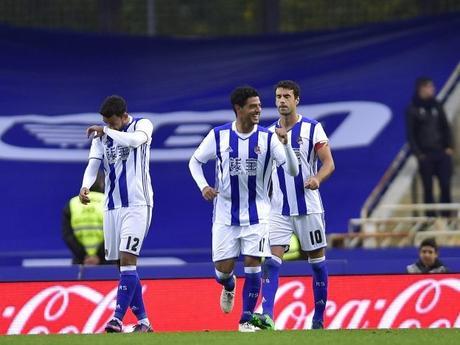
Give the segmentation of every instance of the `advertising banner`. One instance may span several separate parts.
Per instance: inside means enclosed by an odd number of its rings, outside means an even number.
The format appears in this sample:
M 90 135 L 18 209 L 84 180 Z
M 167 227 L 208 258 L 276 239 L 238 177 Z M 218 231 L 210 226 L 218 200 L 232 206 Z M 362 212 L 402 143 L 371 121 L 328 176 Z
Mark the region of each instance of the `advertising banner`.
M 331 329 L 386 328 L 441 328 L 460 327 L 460 274 L 443 275 L 331 276 L 329 282 L 329 298 L 325 313 L 325 327 Z M 102 333 L 105 325 L 113 314 L 117 289 L 117 281 L 74 281 L 64 282 L 0 283 L 0 293 L 3 297 L 0 301 L 0 334 L 63 333 Z M 142 281 L 145 304 L 155 331 L 181 331 L 236 330 L 241 310 L 241 295 L 244 279 L 240 277 L 237 282 L 237 291 L 235 308 L 231 314 L 223 314 L 220 309 L 219 300 L 221 287 L 212 279 L 181 279 L 147 280 Z M 282 277 L 276 298 L 275 319 L 277 329 L 310 329 L 314 307 L 310 277 Z M 124 320 L 125 331 L 129 332 L 136 320 L 129 310 Z M 261 312 L 260 303 L 256 311 Z

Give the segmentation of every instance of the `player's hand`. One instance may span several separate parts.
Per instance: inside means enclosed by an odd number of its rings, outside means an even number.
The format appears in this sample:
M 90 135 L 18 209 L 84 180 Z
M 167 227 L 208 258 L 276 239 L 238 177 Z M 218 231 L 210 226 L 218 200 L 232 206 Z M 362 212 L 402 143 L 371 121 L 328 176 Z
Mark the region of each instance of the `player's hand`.
M 89 203 L 90 203 L 89 192 L 90 192 L 88 188 L 84 187 L 82 188 L 81 189 L 79 195 L 80 202 L 85 205 Z
M 212 201 L 218 195 L 218 191 L 217 191 L 213 188 L 209 186 L 206 186 L 202 191 L 203 198 L 208 201 Z
M 283 145 L 286 145 L 288 141 L 288 138 L 286 129 L 280 127 L 276 127 L 275 129 L 276 135 L 277 133 L 278 138 Z
M 98 256 L 86 256 L 83 262 L 84 265 L 98 265 L 100 262 L 100 260 Z
M 446 147 L 445 152 L 447 155 L 452 156 L 454 152 L 452 148 L 447 148 Z
M 94 125 L 87 128 L 86 133 L 88 138 L 89 138 L 93 135 L 94 135 L 93 138 L 97 138 L 102 136 L 104 135 L 103 128 L 103 127 L 98 125 Z
M 306 189 L 315 190 L 319 188 L 320 184 L 319 179 L 313 176 L 311 177 L 310 177 L 304 182 L 304 186 Z

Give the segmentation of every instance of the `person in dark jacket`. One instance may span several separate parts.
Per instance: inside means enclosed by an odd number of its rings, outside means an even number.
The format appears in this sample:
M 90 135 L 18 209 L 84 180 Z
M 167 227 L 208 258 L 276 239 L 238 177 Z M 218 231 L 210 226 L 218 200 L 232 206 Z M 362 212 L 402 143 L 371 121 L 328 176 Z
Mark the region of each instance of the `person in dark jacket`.
M 421 77 L 416 80 L 415 91 L 412 101 L 406 112 L 407 132 L 408 139 L 411 151 L 417 158 L 424 191 L 424 203 L 434 203 L 433 190 L 433 177 L 436 176 L 439 181 L 441 194 L 439 202 L 444 203 L 451 203 L 451 178 L 453 170 L 452 160 L 453 148 L 453 142 L 450 128 L 442 104 L 435 99 L 435 87 L 432 80 L 426 77 Z M 434 216 L 434 212 L 427 212 L 427 216 Z M 449 212 L 444 212 L 441 216 L 449 216 Z
M 447 267 L 439 260 L 439 253 L 437 244 L 434 238 L 428 238 L 423 240 L 420 246 L 419 251 L 419 260 L 413 264 L 407 266 L 407 273 L 447 273 L 448 271 Z

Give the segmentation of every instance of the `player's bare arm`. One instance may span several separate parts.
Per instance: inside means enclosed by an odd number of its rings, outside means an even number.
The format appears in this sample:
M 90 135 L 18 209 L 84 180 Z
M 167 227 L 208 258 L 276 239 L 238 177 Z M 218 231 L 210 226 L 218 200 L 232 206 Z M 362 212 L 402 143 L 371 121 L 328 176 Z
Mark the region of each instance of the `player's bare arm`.
M 331 175 L 335 169 L 335 166 L 330 148 L 328 142 L 324 142 L 322 143 L 318 143 L 318 148 L 316 152 L 319 158 L 322 163 L 321 167 L 317 174 L 308 178 L 304 183 L 304 187 L 308 189 L 315 190 L 319 188 L 321 183 L 327 179 Z
M 82 187 L 79 194 L 79 199 L 81 203 L 85 205 L 91 202 L 89 196 L 89 192 L 90 192 L 88 188 L 84 187 Z
M 208 201 L 212 201 L 218 195 L 218 191 L 213 188 L 209 186 L 207 186 L 203 188 L 202 193 L 204 199 Z
M 88 138 L 93 135 L 96 138 L 100 137 L 104 135 L 104 131 L 102 126 L 96 125 L 94 125 L 87 128 L 86 133 Z

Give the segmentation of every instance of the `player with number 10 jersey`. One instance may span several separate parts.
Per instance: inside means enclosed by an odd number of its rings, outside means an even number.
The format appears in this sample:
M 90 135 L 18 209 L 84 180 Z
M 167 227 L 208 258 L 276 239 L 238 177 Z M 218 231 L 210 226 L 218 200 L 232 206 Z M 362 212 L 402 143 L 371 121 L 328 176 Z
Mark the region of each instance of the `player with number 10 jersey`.
M 320 123 L 296 113 L 297 104 L 300 100 L 300 88 L 294 81 L 286 80 L 278 83 L 275 87 L 276 105 L 281 118 L 268 129 L 273 132 L 276 128 L 281 127 L 287 131 L 288 141 L 292 146 L 298 158 L 299 174 L 294 177 L 286 175 L 284 171 L 278 168 L 273 169 L 273 187 L 272 206 L 270 218 L 270 242 L 272 257 L 264 261 L 264 272 L 262 292 L 263 296 L 263 315 L 256 314 L 251 321 L 253 325 L 262 328 L 274 328 L 273 318 L 275 297 L 278 286 L 278 276 L 284 253 L 289 247 L 292 234 L 297 235 L 302 251 L 306 252 L 313 271 L 313 289 L 315 305 L 315 311 L 312 322 L 312 328 L 323 328 L 323 321 L 324 310 L 327 299 L 327 289 L 328 277 L 325 257 L 326 237 L 325 233 L 324 210 L 318 188 L 323 181 L 331 175 L 334 170 L 334 164 L 329 145 L 329 141 Z M 319 159 L 322 165 L 319 171 L 316 167 Z

